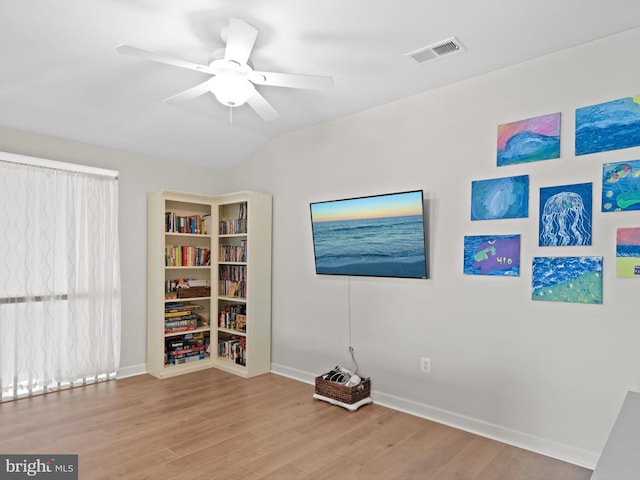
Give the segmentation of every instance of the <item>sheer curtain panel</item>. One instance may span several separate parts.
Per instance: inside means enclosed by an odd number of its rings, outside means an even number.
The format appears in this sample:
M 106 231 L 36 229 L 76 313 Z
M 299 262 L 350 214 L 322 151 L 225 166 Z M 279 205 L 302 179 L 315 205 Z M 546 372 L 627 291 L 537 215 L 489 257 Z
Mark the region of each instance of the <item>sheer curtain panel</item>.
M 21 157 L 3 153 L 0 157 L 0 279 L 0 381 L 2 402 L 9 400 L 114 378 L 119 367 L 121 319 L 118 226 L 118 185 L 116 176 L 66 170 L 53 161 L 54 167 L 5 161 L 4 158 Z

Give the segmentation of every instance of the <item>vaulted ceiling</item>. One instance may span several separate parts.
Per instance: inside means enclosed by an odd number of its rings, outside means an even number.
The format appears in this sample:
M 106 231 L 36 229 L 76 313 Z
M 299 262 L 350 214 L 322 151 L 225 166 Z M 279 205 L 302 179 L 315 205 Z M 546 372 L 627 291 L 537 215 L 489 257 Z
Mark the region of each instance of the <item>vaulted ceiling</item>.
M 499 0 L 471 0 L 447 1 L 425 0 L 271 0 L 0 0 L 0 126 L 223 170 L 230 168 L 270 139 L 288 132 L 328 121 L 639 26 L 640 0 L 538 0 L 534 2 Z M 221 34 L 233 16 L 255 26 L 259 32 L 249 59 L 254 70 L 332 76 L 335 86 L 322 91 L 259 85 L 255 88 L 281 115 L 273 121 L 264 121 L 247 104 L 230 110 L 208 93 L 178 104 L 162 101 L 212 77 L 206 73 L 119 54 L 116 49 L 121 43 L 198 64 L 209 65 L 214 52 L 225 46 Z M 420 63 L 406 54 L 455 37 L 463 51 Z

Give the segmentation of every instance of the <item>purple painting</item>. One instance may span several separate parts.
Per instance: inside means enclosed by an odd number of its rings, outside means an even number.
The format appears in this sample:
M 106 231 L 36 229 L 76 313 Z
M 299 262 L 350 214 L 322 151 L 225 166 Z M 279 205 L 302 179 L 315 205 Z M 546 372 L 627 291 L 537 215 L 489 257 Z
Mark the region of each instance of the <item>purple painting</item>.
M 487 235 L 483 236 L 464 236 L 464 274 L 475 275 L 516 276 L 520 276 L 520 235 Z

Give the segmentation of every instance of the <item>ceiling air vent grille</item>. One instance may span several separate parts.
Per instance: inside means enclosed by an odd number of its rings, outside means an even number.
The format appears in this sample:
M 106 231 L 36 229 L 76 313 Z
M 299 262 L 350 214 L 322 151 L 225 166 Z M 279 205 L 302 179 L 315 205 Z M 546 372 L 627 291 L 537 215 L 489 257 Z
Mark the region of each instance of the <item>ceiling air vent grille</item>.
M 434 60 L 441 57 L 463 52 L 466 50 L 455 37 L 450 38 L 436 43 L 405 54 L 405 56 L 409 56 L 419 63 L 423 63 Z

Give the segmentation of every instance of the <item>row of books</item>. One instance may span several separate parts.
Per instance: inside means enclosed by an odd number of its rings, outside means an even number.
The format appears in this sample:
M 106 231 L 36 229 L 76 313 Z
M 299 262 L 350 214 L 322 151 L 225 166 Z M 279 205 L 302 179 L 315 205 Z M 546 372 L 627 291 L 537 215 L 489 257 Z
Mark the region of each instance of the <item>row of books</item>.
M 205 234 L 210 234 L 211 214 L 199 215 L 181 216 L 173 212 L 165 212 L 165 232 L 170 233 Z
M 164 332 L 167 334 L 191 331 L 204 326 L 208 325 L 206 318 L 202 315 L 197 314 L 196 311 L 204 309 L 204 306 L 188 302 L 171 302 L 165 304 L 164 321 Z
M 244 265 L 219 265 L 219 280 L 243 281 L 247 281 L 247 267 Z
M 180 336 L 168 337 L 165 342 L 165 364 L 173 365 L 185 363 L 206 358 L 209 354 L 209 335 L 202 332 L 197 333 L 188 333 Z
M 246 305 L 242 304 L 236 305 L 226 305 L 219 313 L 219 327 L 222 328 L 234 330 L 242 332 L 246 332 Z
M 218 356 L 231 361 L 239 365 L 246 366 L 246 338 L 239 336 L 230 336 L 230 337 L 219 339 L 218 346 Z
M 247 294 L 247 286 L 246 282 L 247 278 L 247 267 L 243 265 L 219 265 L 219 279 L 218 294 L 222 296 L 246 298 Z
M 165 266 L 206 266 L 210 265 L 210 249 L 193 246 L 167 246 L 165 249 Z
M 226 220 L 220 221 L 219 233 L 222 235 L 241 234 L 247 234 L 247 219 L 235 219 L 233 220 Z
M 243 234 L 247 233 L 247 225 L 248 213 L 247 202 L 241 202 L 238 206 L 237 218 L 231 219 L 222 219 L 219 223 L 219 234 L 223 235 L 230 234 Z
M 242 240 L 240 245 L 232 245 L 220 244 L 220 256 L 219 260 L 223 262 L 247 262 L 247 244 L 246 240 Z
M 246 298 L 247 288 L 246 282 L 242 281 L 220 280 L 219 285 L 218 294 L 223 297 L 240 298 Z

